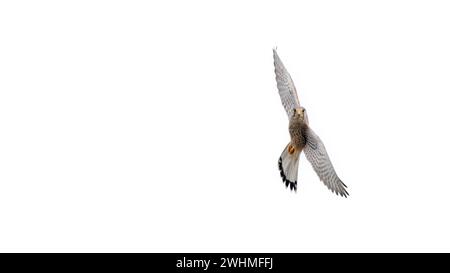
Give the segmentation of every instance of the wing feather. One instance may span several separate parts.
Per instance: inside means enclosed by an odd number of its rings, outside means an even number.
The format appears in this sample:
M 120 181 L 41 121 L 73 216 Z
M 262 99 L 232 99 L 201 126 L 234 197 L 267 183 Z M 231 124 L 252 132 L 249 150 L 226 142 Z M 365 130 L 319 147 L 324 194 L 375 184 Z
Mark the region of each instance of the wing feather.
M 278 55 L 275 49 L 273 49 L 273 54 L 275 70 L 277 86 L 282 103 L 287 113 L 289 118 L 292 117 L 294 109 L 300 107 L 300 104 L 295 86 L 291 77 Z
M 324 145 L 320 138 L 316 135 L 312 129 L 308 128 L 305 134 L 306 140 L 306 144 L 303 150 L 306 157 L 319 177 L 330 190 L 338 195 L 345 197 L 347 197 L 349 194 L 346 189 L 347 187 L 340 179 L 337 175 L 331 162 Z

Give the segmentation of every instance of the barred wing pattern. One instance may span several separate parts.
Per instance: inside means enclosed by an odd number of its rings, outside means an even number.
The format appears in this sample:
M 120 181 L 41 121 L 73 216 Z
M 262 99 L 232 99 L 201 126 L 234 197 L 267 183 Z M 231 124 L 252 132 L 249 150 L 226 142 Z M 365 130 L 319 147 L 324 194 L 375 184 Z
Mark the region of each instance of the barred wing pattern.
M 303 150 L 307 159 L 311 163 L 313 168 L 319 177 L 330 190 L 338 195 L 346 197 L 349 195 L 346 189 L 347 187 L 340 179 L 337 175 L 331 162 L 324 145 L 320 138 L 316 135 L 312 129 L 308 128 L 306 131 L 306 144 Z
M 295 108 L 299 108 L 300 106 L 299 100 L 297 94 L 296 89 L 290 75 L 284 66 L 275 49 L 273 49 L 273 54 L 275 70 L 277 86 L 282 103 L 287 113 L 289 118 L 291 118 L 293 114 Z

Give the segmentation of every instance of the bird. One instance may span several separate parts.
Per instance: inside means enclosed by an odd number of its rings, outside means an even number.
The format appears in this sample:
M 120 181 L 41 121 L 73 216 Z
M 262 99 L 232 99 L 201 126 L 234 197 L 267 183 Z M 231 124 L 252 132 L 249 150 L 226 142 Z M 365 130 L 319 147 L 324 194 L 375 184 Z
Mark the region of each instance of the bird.
M 308 117 L 306 110 L 300 103 L 294 83 L 291 77 L 277 53 L 277 49 L 273 47 L 273 54 L 276 80 L 278 92 L 280 96 L 282 104 L 288 116 L 289 122 L 289 127 L 290 141 L 286 146 L 280 156 L 278 162 L 278 166 L 282 180 L 286 187 L 297 192 L 297 182 L 300 154 L 303 152 L 321 181 L 334 193 L 343 197 L 349 196 L 346 186 L 338 176 L 333 166 L 323 143 L 317 134 L 310 128 Z

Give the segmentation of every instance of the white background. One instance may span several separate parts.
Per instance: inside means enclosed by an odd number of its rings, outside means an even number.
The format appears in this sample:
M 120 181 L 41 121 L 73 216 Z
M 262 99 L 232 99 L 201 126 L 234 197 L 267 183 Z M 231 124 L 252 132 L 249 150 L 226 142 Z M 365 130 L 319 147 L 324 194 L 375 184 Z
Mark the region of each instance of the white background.
M 309 252 L 450 251 L 449 111 L 450 95 L 450 4 L 446 1 L 153 1 L 3 1 L 0 5 L 0 251 L 218 252 Z M 285 190 L 277 168 L 278 157 L 289 140 L 286 115 L 277 92 L 273 68 L 272 49 L 275 45 L 294 80 L 302 103 L 307 109 L 311 126 L 324 141 L 338 174 L 349 187 L 350 196 L 347 200 L 332 194 L 319 180 L 302 154 L 300 165 L 298 194 Z

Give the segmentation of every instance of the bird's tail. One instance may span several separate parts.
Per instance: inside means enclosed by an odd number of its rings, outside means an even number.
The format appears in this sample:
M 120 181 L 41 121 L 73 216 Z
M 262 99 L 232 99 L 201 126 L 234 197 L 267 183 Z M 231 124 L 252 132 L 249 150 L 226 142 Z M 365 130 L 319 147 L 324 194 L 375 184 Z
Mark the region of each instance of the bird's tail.
M 282 179 L 286 186 L 293 190 L 297 191 L 297 180 L 299 161 L 301 150 L 299 150 L 289 143 L 283 151 L 278 161 L 278 165 Z

